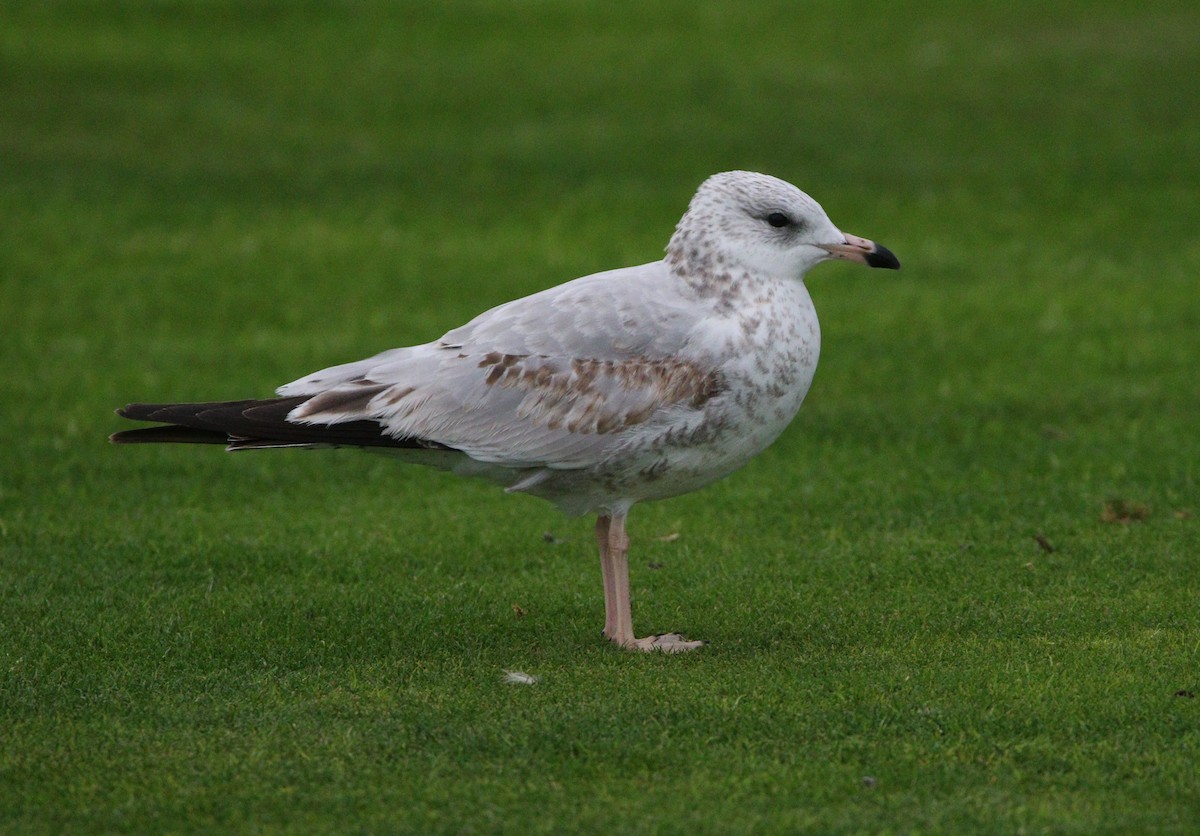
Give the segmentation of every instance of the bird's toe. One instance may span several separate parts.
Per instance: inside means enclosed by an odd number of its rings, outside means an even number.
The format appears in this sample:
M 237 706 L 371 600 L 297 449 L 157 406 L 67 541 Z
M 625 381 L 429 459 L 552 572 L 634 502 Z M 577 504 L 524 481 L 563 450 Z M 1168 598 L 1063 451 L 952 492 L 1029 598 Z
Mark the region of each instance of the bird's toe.
M 692 651 L 705 646 L 708 642 L 700 640 L 690 640 L 678 633 L 669 633 L 665 634 L 655 635 L 633 640 L 629 648 L 650 652 L 677 653 Z

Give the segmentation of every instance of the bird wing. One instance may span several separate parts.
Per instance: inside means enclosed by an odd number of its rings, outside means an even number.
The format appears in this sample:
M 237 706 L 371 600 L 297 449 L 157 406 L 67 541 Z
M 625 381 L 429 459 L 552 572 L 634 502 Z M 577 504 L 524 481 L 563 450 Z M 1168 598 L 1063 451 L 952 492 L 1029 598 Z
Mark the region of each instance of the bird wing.
M 584 468 L 600 462 L 621 444 L 626 430 L 655 421 L 687 423 L 721 388 L 720 371 L 688 354 L 687 344 L 703 315 L 696 302 L 683 297 L 661 261 L 592 275 L 491 309 L 432 343 L 387 351 L 368 359 L 319 371 L 278 389 L 280 396 L 308 396 L 289 416 L 289 421 L 324 424 L 374 419 L 395 436 L 417 438 L 460 450 L 476 460 L 513 467 Z

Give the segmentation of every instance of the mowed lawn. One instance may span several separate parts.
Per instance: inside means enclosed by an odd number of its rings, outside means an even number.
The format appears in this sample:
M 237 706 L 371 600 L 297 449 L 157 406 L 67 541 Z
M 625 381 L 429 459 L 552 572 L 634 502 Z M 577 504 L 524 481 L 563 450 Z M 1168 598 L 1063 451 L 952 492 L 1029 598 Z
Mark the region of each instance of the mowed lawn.
M 615 8 L 587 3 L 4 3 L 0 30 L 0 831 L 742 832 L 851 831 L 1194 832 L 1200 816 L 1200 201 L 1200 12 L 1193 3 L 1107 2 L 888 5 L 687 0 Z M 824 264 L 808 279 L 823 325 L 823 359 L 807 404 L 780 442 L 738 474 L 699 493 L 632 512 L 634 627 L 710 639 L 703 651 L 682 657 L 629 655 L 602 642 L 603 600 L 590 520 L 568 520 L 540 501 L 352 451 L 225 454 L 218 448 L 111 448 L 112 409 L 128 401 L 256 397 L 310 370 L 438 336 L 488 306 L 597 270 L 656 259 L 700 180 L 730 167 L 773 172 L 811 193 L 843 229 L 882 241 L 904 262 L 900 274 Z M 505 669 L 539 676 L 536 685 L 506 685 Z

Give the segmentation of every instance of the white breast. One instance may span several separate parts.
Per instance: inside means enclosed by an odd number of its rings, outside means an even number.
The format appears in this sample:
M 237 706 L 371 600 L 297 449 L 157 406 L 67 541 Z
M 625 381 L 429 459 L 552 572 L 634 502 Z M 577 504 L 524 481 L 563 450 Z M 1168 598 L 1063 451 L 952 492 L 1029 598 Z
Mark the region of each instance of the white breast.
M 692 491 L 733 472 L 771 444 L 795 417 L 813 380 L 819 354 L 820 338 L 817 316 L 806 288 L 797 281 L 772 281 L 745 288 L 725 315 L 713 315 L 698 324 L 688 342 L 687 354 L 698 363 L 711 363 L 720 373 L 723 390 L 698 412 L 666 414 L 631 431 L 620 450 L 594 470 L 594 475 L 610 489 L 624 491 L 632 501 L 664 498 Z

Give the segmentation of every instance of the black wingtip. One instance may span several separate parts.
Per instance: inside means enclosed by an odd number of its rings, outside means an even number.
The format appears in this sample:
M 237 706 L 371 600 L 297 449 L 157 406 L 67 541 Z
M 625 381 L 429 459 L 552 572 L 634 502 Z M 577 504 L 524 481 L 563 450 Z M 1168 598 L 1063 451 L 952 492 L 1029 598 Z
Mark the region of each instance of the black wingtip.
M 133 420 L 153 420 L 150 416 L 155 412 L 166 407 L 172 406 L 172 404 L 155 404 L 135 402 L 127 404 L 114 410 L 115 414 L 121 417 Z
M 229 444 L 229 436 L 223 432 L 203 430 L 176 425 L 155 426 L 121 431 L 111 434 L 108 439 L 110 443 L 120 445 L 156 443 Z
M 447 446 L 432 440 L 391 435 L 384 424 L 374 419 L 363 419 L 344 423 L 312 425 L 293 423 L 286 416 L 308 396 L 188 403 L 131 403 L 115 411 L 119 416 L 132 420 L 160 422 L 163 426 L 138 428 L 115 433 L 108 438 L 113 444 L 179 443 L 222 444 L 232 450 L 286 447 L 339 446 L 434 450 L 452 450 Z

